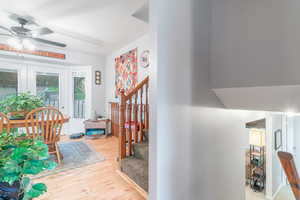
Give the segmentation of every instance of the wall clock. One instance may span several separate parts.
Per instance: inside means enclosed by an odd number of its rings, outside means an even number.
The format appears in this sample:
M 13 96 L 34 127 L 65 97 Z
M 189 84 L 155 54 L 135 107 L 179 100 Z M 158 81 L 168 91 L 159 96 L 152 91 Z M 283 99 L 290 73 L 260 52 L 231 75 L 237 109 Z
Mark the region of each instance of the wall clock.
M 149 57 L 150 55 L 150 51 L 148 50 L 146 50 L 142 52 L 141 57 L 141 65 L 144 69 L 145 68 L 149 67 L 150 63 Z

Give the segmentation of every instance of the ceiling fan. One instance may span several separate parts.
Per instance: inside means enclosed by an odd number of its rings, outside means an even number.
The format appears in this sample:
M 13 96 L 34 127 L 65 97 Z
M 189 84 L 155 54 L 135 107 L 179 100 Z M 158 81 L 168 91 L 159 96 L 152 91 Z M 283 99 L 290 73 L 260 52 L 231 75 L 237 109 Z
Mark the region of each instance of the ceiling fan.
M 46 27 L 42 27 L 36 23 L 32 17 L 28 16 L 20 16 L 16 14 L 10 14 L 9 17 L 11 19 L 19 24 L 18 26 L 13 26 L 9 28 L 0 25 L 0 29 L 1 29 L 8 33 L 0 33 L 0 36 L 5 36 L 9 37 L 8 42 L 8 44 L 15 48 L 19 50 L 23 49 L 34 50 L 35 48 L 34 44 L 31 42 L 33 41 L 59 47 L 66 47 L 67 45 L 62 43 L 46 40 L 38 37 L 54 33 L 52 30 Z M 31 26 L 35 26 L 39 28 L 33 29 L 29 28 L 28 26 L 33 27 Z

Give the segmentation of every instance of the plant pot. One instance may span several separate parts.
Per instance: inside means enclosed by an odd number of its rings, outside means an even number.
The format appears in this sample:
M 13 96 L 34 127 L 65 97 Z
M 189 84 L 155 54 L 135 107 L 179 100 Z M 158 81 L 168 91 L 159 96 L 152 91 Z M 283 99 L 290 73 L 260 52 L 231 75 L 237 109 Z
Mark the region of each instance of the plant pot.
M 24 193 L 20 188 L 20 182 L 16 181 L 13 185 L 9 185 L 9 184 L 4 182 L 0 182 L 0 199 L 3 200 L 22 200 L 23 198 Z

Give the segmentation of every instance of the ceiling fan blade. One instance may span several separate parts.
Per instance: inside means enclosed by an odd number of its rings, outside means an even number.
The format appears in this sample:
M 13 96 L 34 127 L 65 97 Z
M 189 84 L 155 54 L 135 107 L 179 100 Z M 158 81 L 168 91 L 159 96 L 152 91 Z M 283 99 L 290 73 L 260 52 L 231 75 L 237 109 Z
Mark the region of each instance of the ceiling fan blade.
M 0 33 L 0 36 L 13 37 L 11 36 L 13 35 L 7 34 Z
M 56 42 L 51 41 L 38 38 L 31 38 L 34 40 L 38 42 L 44 43 L 50 45 L 61 47 L 66 47 L 67 45 L 62 43 Z
M 4 30 L 12 34 L 14 34 L 10 29 L 0 25 L 0 29 Z
M 37 36 L 45 35 L 54 33 L 52 30 L 46 27 L 41 27 L 43 28 L 36 29 L 29 32 L 33 35 L 32 36 L 36 37 Z
M 14 13 L 10 13 L 9 18 L 14 21 L 19 23 L 20 19 L 26 20 L 26 24 L 31 25 L 39 25 L 34 21 L 36 20 L 32 17 L 27 15 L 22 16 L 24 15 L 19 15 Z

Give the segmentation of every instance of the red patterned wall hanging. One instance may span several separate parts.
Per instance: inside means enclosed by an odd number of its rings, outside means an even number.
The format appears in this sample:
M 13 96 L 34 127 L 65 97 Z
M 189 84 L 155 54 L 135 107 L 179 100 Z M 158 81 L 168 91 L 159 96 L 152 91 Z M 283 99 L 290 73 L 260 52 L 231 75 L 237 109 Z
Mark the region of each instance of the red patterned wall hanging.
M 137 64 L 138 66 L 137 57 L 137 49 L 133 49 L 127 53 L 115 58 L 115 65 L 116 75 L 115 79 L 116 91 L 116 96 L 119 96 L 121 90 L 123 89 L 125 90 L 125 94 L 127 94 L 133 89 L 134 89 L 137 84 L 138 78 L 138 74 L 137 70 L 138 70 Z

